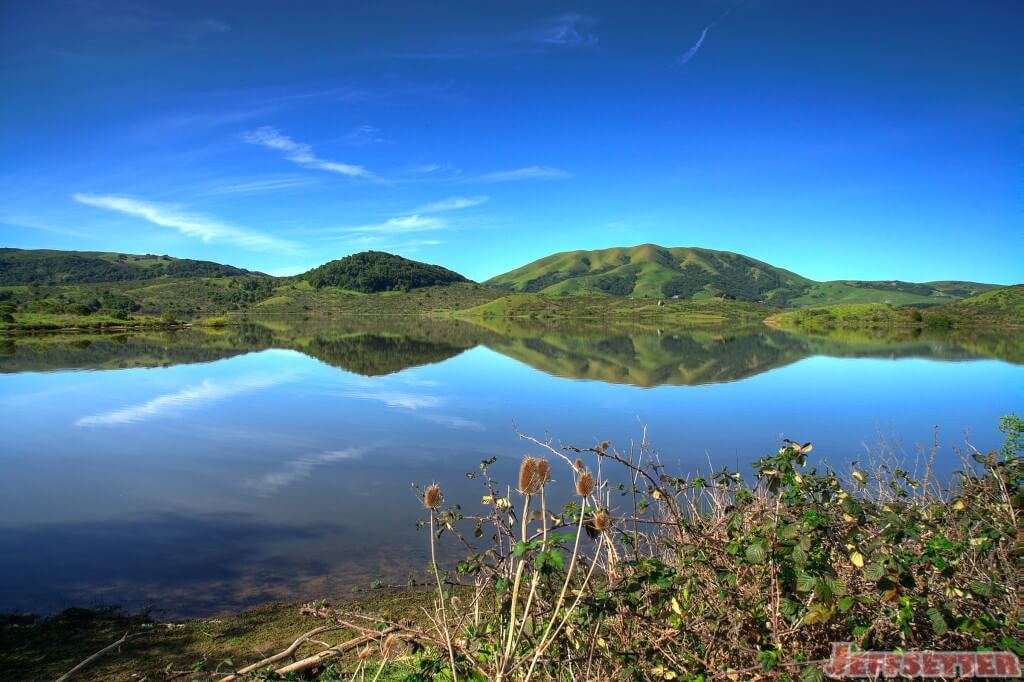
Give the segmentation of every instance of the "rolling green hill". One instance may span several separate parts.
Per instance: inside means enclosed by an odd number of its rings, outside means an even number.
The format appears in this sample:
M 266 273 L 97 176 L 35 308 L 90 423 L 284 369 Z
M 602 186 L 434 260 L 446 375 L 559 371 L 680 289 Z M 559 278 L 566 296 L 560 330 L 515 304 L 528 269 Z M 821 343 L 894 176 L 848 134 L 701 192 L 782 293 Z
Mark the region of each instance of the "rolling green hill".
M 650 244 L 640 246 L 587 251 L 566 252 L 555 254 L 489 280 L 486 284 L 511 291 L 553 294 L 601 293 L 648 298 L 708 299 L 718 297 L 731 297 L 741 300 L 779 304 L 803 292 L 813 282 L 796 274 L 739 254 L 696 248 L 666 248 Z
M 602 293 L 643 298 L 688 299 L 730 298 L 784 307 L 818 306 L 840 303 L 872 303 L 898 305 L 939 305 L 998 288 L 994 285 L 949 281 L 920 284 L 897 281 L 874 282 L 850 280 L 816 282 L 787 270 L 735 253 L 688 247 L 667 248 L 650 244 L 639 246 L 554 254 L 489 280 L 486 284 L 509 291 L 550 294 L 583 294 Z
M 166 255 L 136 255 L 106 252 L 35 250 L 0 248 L 0 285 L 54 285 L 145 280 L 163 278 L 219 277 L 258 274 L 239 268 L 207 261 L 174 258 Z
M 938 307 L 927 312 L 924 319 L 933 326 L 952 326 L 975 327 L 994 326 L 1019 328 L 1024 326 L 1024 284 L 1000 288 Z
M 301 280 L 308 281 L 314 288 L 334 287 L 366 293 L 374 293 L 386 291 L 406 291 L 412 289 L 470 281 L 460 274 L 442 267 L 408 259 L 384 252 L 366 251 L 324 264 L 299 276 Z

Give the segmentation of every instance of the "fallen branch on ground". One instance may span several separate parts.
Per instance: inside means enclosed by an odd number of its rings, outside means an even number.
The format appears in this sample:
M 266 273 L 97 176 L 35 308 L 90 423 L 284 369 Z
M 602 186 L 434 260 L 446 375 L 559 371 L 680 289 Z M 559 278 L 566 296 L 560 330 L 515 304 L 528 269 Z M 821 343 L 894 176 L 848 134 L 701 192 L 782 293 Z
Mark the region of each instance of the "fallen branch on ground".
M 129 635 L 128 631 L 120 639 L 98 651 L 82 661 L 62 676 L 58 678 L 56 682 L 65 682 L 71 679 L 72 675 L 84 668 L 96 660 L 109 651 L 118 647 L 130 640 L 145 635 L 150 634 L 150 631 L 136 633 Z

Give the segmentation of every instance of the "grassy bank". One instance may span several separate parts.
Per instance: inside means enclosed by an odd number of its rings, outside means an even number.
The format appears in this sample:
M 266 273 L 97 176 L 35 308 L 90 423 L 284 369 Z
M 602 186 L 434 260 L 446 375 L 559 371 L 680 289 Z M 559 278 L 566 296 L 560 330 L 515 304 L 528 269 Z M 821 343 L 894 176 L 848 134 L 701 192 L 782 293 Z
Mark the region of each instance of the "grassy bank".
M 353 617 L 350 629 L 335 622 L 343 616 L 327 617 L 322 603 L 310 605 L 294 604 L 270 604 L 232 616 L 165 623 L 146 614 L 130 614 L 114 609 L 70 609 L 47 619 L 30 616 L 0 616 L 0 678 L 14 680 L 53 680 L 128 633 L 131 639 L 116 650 L 104 655 L 73 676 L 74 681 L 115 682 L 146 679 L 214 680 L 291 645 L 302 633 L 327 626 L 339 626 L 317 634 L 315 639 L 332 644 L 348 641 L 363 634 L 362 628 L 377 629 L 374 621 Z M 423 607 L 431 608 L 430 593 L 380 591 L 339 606 L 336 614 L 351 611 L 388 621 L 395 620 L 412 627 L 424 624 Z M 383 680 L 404 679 L 418 665 L 409 649 L 396 653 Z M 332 665 L 332 669 L 345 670 L 358 664 L 358 653 L 353 648 Z M 321 648 L 312 642 L 297 650 L 298 657 Z M 327 669 L 320 678 L 335 679 Z M 269 679 L 250 675 L 249 679 Z

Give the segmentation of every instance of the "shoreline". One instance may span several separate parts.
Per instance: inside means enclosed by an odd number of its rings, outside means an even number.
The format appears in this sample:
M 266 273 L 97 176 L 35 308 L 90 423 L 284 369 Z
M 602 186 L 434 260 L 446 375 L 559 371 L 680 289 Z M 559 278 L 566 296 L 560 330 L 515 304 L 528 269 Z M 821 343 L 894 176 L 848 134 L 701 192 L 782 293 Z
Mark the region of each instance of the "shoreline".
M 46 617 L 24 614 L 0 614 L 0 670 L 28 675 L 25 679 L 55 679 L 127 633 L 146 633 L 123 644 L 115 651 L 108 652 L 74 675 L 76 681 L 114 682 L 143 679 L 163 679 L 170 672 L 223 670 L 227 672 L 261 660 L 263 654 L 284 650 L 302 634 L 333 622 L 336 612 L 353 611 L 388 621 L 400 621 L 423 625 L 426 620 L 423 609 L 432 610 L 436 594 L 428 590 L 388 587 L 332 600 L 294 603 L 270 602 L 227 615 L 181 619 L 154 618 L 146 610 L 136 613 L 121 611 L 118 607 L 70 608 Z M 357 631 L 342 629 L 324 636 L 342 641 Z M 229 659 L 233 665 L 223 665 Z

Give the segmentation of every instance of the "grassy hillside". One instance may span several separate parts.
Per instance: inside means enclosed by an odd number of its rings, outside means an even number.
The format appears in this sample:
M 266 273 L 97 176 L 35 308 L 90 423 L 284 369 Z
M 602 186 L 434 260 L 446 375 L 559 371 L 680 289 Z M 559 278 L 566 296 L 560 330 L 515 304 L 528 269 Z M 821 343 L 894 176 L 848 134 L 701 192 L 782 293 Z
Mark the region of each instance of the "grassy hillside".
M 164 278 L 220 277 L 253 274 L 244 269 L 212 262 L 173 258 L 169 256 L 140 255 L 100 252 L 42 250 L 28 250 L 9 248 L 0 248 L 0 285 L 50 285 L 107 282 L 130 281 Z
M 952 302 L 964 297 L 971 296 L 994 289 L 999 289 L 998 285 L 992 285 L 967 282 L 937 282 L 918 284 L 899 281 L 866 281 L 843 280 L 815 283 L 809 286 L 802 294 L 791 299 L 788 303 L 793 306 L 813 306 L 848 303 L 852 304 L 867 303 L 913 306 L 930 306 Z
M 486 284 L 511 291 L 561 294 L 601 293 L 649 298 L 708 299 L 725 295 L 744 301 L 782 303 L 803 291 L 812 282 L 793 273 L 739 254 L 696 248 L 667 248 L 650 244 L 633 247 L 558 253 L 489 280 Z
M 925 319 L 932 326 L 977 327 L 1003 327 L 1024 328 L 1024 285 L 1017 285 L 989 291 L 927 311 Z
M 923 318 L 921 311 L 913 308 L 892 306 L 888 304 L 868 303 L 855 303 L 806 308 L 778 313 L 767 318 L 766 323 L 770 326 L 788 329 L 815 331 L 827 331 L 832 329 L 886 327 L 922 326 Z
M 720 297 L 787 307 L 817 306 L 841 303 L 870 303 L 929 306 L 947 303 L 993 289 L 998 286 L 968 282 L 943 281 L 921 284 L 898 281 L 868 281 L 846 280 L 816 282 L 784 269 L 735 253 L 697 248 L 669 248 L 647 244 L 634 247 L 558 253 L 489 280 L 486 284 L 514 292 L 554 294 L 583 294 L 600 293 L 647 298 L 699 300 Z
M 886 304 L 843 304 L 806 308 L 782 312 L 769 316 L 764 322 L 773 327 L 815 333 L 822 333 L 845 329 L 899 328 L 964 329 L 1009 329 L 1024 328 L 1024 284 L 992 290 L 948 304 L 924 309 Z
M 367 251 L 333 261 L 300 275 L 300 279 L 308 282 L 315 288 L 333 287 L 365 293 L 374 293 L 386 291 L 407 291 L 411 289 L 470 281 L 460 274 L 439 266 L 411 260 L 385 252 Z
M 604 320 L 608 323 L 623 321 L 649 321 L 654 325 L 739 325 L 757 323 L 775 310 L 766 306 L 747 302 L 714 300 L 696 301 L 671 300 L 659 302 L 649 299 L 637 299 L 608 295 L 566 296 L 552 296 L 540 294 L 511 294 L 459 312 L 457 316 L 467 319 L 494 320 L 499 319 L 562 320 Z

